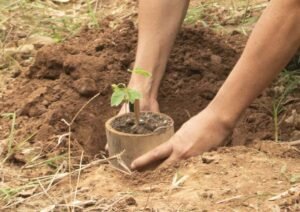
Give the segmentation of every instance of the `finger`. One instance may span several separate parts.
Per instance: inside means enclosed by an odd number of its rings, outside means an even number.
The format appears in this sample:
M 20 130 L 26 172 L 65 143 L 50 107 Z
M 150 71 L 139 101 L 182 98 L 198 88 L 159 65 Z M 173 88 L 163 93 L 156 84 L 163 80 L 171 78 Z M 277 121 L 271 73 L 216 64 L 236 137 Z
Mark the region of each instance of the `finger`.
M 152 150 L 136 159 L 132 162 L 131 167 L 133 169 L 140 169 L 156 161 L 162 160 L 166 158 L 168 158 L 169 154 L 170 156 L 172 152 L 172 144 L 169 142 L 165 142 L 167 143 L 164 143 Z
M 174 164 L 180 160 L 180 157 L 175 154 L 173 153 L 175 152 L 173 152 L 170 157 L 163 162 L 160 166 L 161 167 L 167 167 L 173 164 Z

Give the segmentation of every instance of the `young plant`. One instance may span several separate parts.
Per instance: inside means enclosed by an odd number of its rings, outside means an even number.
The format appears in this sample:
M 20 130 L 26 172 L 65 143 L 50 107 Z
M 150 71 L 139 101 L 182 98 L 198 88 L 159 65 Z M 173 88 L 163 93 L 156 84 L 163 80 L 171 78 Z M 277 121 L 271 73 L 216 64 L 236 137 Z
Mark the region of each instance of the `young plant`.
M 129 105 L 129 109 L 131 103 L 134 107 L 134 110 L 136 123 L 137 125 L 139 124 L 140 110 L 140 99 L 142 98 L 142 94 L 136 90 L 129 88 L 124 83 L 121 83 L 117 84 L 112 84 L 113 93 L 111 97 L 111 106 L 118 106 L 122 104 L 125 104 L 125 111 Z M 137 74 L 146 77 L 151 77 L 151 73 L 143 69 L 139 68 L 136 68 L 132 70 L 127 70 L 133 74 Z

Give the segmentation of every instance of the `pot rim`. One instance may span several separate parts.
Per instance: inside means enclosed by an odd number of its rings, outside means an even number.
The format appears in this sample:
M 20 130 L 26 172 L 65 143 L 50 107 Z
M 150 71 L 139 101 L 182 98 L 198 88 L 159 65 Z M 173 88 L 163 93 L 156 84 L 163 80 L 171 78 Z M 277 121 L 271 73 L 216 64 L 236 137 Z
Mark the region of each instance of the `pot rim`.
M 118 115 L 114 116 L 110 118 L 110 119 L 105 122 L 105 126 L 106 130 L 107 130 L 116 134 L 118 134 L 122 136 L 139 137 L 145 137 L 159 134 L 159 130 L 158 132 L 154 132 L 146 134 L 136 134 L 126 133 L 118 131 L 111 126 L 111 122 L 115 119 L 119 117 L 127 115 L 129 113 L 124 113 L 126 114 Z M 166 129 L 174 128 L 174 120 L 168 115 L 164 113 L 157 112 L 145 111 L 140 112 L 143 113 L 149 113 L 158 114 L 163 116 L 167 118 L 171 121 L 171 123 Z

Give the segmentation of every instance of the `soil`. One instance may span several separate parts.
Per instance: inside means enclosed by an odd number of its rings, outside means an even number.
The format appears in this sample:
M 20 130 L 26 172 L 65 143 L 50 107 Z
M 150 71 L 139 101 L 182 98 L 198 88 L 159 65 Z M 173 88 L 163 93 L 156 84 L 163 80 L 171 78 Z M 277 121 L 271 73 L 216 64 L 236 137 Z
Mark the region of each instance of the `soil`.
M 170 126 L 172 125 L 173 121 L 169 119 L 167 119 L 165 115 L 148 112 L 141 112 L 140 117 L 139 123 L 138 125 L 134 122 L 136 122 L 134 113 L 125 114 L 125 115 L 117 117 L 112 121 L 111 126 L 116 130 L 120 132 L 128 133 L 133 134 L 146 134 L 158 132 L 162 132 L 161 130 L 165 129 Z
M 79 34 L 62 43 L 46 46 L 40 49 L 37 54 L 34 65 L 25 72 L 20 74 L 8 87 L 1 97 L 0 106 L 0 112 L 9 112 L 16 111 L 17 119 L 16 139 L 21 140 L 36 133 L 31 142 L 47 151 L 57 144 L 57 137 L 69 131 L 67 125 L 84 104 L 95 94 L 100 94 L 81 111 L 72 124 L 72 136 L 89 155 L 94 155 L 104 148 L 106 141 L 104 126 L 105 121 L 117 113 L 119 108 L 111 108 L 109 104 L 112 83 L 122 82 L 127 83 L 129 76 L 127 69 L 132 67 L 134 60 L 137 38 L 137 29 L 131 21 L 127 21 L 115 29 L 108 28 L 109 22 L 102 24 L 102 29 L 84 30 Z M 162 83 L 158 99 L 161 111 L 173 117 L 176 130 L 192 116 L 204 108 L 215 95 L 239 57 L 245 39 L 234 35 L 227 38 L 219 36 L 200 25 L 189 27 L 184 27 L 179 34 L 168 64 L 165 76 Z M 269 88 L 249 107 L 233 134 L 232 139 L 232 144 L 243 144 L 254 139 L 273 139 L 273 126 L 271 109 L 273 89 Z M 10 124 L 1 118 L 0 139 L 8 138 Z M 294 129 L 288 126 L 283 126 L 280 136 L 281 140 L 288 140 L 291 133 Z

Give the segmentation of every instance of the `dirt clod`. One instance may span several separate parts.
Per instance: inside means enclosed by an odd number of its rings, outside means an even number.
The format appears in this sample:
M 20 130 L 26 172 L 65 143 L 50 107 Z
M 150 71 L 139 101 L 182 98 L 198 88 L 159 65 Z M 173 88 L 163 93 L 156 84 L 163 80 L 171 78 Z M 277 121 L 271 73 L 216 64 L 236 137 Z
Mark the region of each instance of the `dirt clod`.
M 90 97 L 96 94 L 97 92 L 97 88 L 96 83 L 93 79 L 87 78 L 80 78 L 74 82 L 74 86 L 76 90 L 81 96 Z

